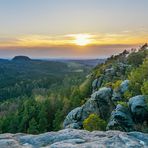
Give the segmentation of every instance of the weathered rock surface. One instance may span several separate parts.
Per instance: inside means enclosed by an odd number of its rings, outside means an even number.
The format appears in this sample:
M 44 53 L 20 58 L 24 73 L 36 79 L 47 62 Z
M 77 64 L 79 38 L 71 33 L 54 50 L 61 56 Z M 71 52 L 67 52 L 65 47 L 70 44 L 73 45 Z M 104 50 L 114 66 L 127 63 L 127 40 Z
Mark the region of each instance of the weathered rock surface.
M 119 104 L 115 107 L 117 108 L 112 112 L 109 123 L 108 122 L 107 129 L 117 130 L 129 132 L 127 131 L 133 131 L 134 129 L 134 124 L 131 114 L 128 109 L 128 108 L 123 106 Z
M 101 77 L 100 75 L 100 77 L 95 79 L 92 83 L 92 87 L 93 93 L 98 90 L 101 86 L 102 82 L 104 78 L 103 74 Z
M 97 102 L 97 106 L 99 111 L 98 115 L 103 119 L 107 119 L 106 120 L 109 118 L 112 111 L 114 107 L 113 103 L 111 99 L 112 95 L 112 90 L 113 89 L 104 87 L 100 89 L 98 90 L 100 91 L 97 91 L 91 95 L 91 98 Z
M 81 129 L 82 127 L 83 122 L 90 114 L 95 113 L 103 119 L 107 119 L 109 118 L 114 106 L 113 105 L 111 100 L 112 94 L 112 90 L 109 88 L 104 87 L 92 94 L 91 98 L 83 105 L 80 107 L 73 110 L 69 113 L 65 119 L 63 124 L 64 128 L 70 128 Z
M 117 105 L 115 110 L 112 111 L 111 116 L 109 122 L 107 126 L 107 129 L 116 130 L 126 131 L 127 132 L 135 130 L 137 130 L 133 127 L 139 124 L 141 126 L 143 126 L 144 121 L 147 125 L 148 121 L 148 103 L 147 105 L 148 100 L 148 96 L 140 95 L 133 97 L 129 99 L 128 105 L 129 106 L 125 107 L 121 105 Z
M 139 128 L 144 128 L 145 124 L 147 127 L 148 119 L 148 103 L 147 105 L 148 100 L 148 96 L 145 96 L 141 95 L 130 98 L 130 99 L 127 106 L 117 105 L 115 108 L 115 104 L 119 101 L 122 101 L 124 97 L 123 98 L 123 94 L 128 90 L 129 84 L 129 80 L 124 80 L 117 89 L 112 90 L 111 88 L 107 87 L 100 88 L 97 92 L 96 90 L 97 88 L 97 84 L 99 80 L 100 79 L 95 79 L 92 86 L 93 86 L 94 93 L 92 94 L 90 99 L 83 105 L 82 106 L 75 109 L 70 112 L 65 119 L 63 124 L 64 128 L 68 128 L 81 129 L 83 128 L 83 122 L 89 115 L 94 113 L 96 114 L 103 119 L 107 121 L 109 121 L 107 126 L 107 130 L 120 130 L 126 132 L 137 130 L 136 126 L 142 126 Z M 114 70 L 110 68 L 107 72 L 111 70 Z
M 98 131 L 90 132 L 83 130 L 70 129 L 67 129 L 56 132 L 51 132 L 38 135 L 17 134 L 1 134 L 0 137 L 0 148 L 41 148 L 39 147 L 46 148 L 107 148 L 105 147 L 112 148 L 140 148 L 144 148 L 148 147 L 148 134 L 146 134 L 138 132 L 134 132 L 126 133 L 118 131 L 110 131 L 104 132 Z
M 130 99 L 128 105 L 129 103 L 129 107 L 134 119 L 135 119 L 136 122 L 143 122 L 144 120 L 148 120 L 148 103 L 147 105 L 148 100 L 148 96 L 139 95 L 131 98 Z
M 82 108 L 80 107 L 78 107 L 76 108 L 69 113 L 66 117 L 63 124 L 64 127 L 67 128 L 81 129 L 82 127 L 81 117 L 82 115 Z

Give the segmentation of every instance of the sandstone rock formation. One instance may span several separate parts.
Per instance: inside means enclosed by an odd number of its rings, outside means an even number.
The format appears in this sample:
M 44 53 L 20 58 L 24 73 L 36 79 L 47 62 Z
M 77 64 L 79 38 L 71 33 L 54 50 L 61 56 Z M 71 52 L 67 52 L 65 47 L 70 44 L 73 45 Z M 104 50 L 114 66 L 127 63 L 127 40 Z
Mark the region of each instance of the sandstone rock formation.
M 142 125 L 144 121 L 147 122 L 148 122 L 148 104 L 146 103 L 148 98 L 148 96 L 140 95 L 133 97 L 129 99 L 128 105 L 129 106 L 125 107 L 121 105 L 117 105 L 115 110 L 113 110 L 108 124 L 107 129 L 118 130 L 125 131 L 127 132 L 136 130 L 135 128 L 134 130 L 134 125 L 141 123 L 140 124 Z
M 83 130 L 67 129 L 66 129 L 56 132 L 50 132 L 38 135 L 17 134 L 1 134 L 0 137 L 0 147 L 3 148 L 41 148 L 39 147 L 46 148 L 107 148 L 105 147 L 114 148 L 119 148 L 117 147 L 124 148 L 144 148 L 148 147 L 148 134 L 146 134 L 138 132 L 134 132 L 126 133 L 118 131 L 110 131 L 104 132 L 98 131 L 90 132 Z
M 115 108 L 115 105 L 118 101 L 123 100 L 123 94 L 128 90 L 129 84 L 129 80 L 124 80 L 116 90 L 112 90 L 111 88 L 106 87 L 100 88 L 97 92 L 97 84 L 99 80 L 95 79 L 93 83 L 94 88 L 93 86 L 94 93 L 92 94 L 90 99 L 83 105 L 82 106 L 75 109 L 70 112 L 65 119 L 63 124 L 64 128 L 68 128 L 81 129 L 83 128 L 83 122 L 89 115 L 94 113 L 96 114 L 103 119 L 107 121 L 108 121 L 107 130 L 119 130 L 128 132 L 137 130 L 134 128 L 136 124 L 141 124 L 140 127 L 144 122 L 148 123 L 148 103 L 147 105 L 148 100 L 148 96 L 141 96 L 143 95 L 136 96 L 130 99 L 127 106 L 120 105 L 118 104 Z
M 144 122 L 142 121 L 147 120 L 148 122 L 148 103 L 147 105 L 148 100 L 148 96 L 139 95 L 131 98 L 130 99 L 128 105 L 129 103 L 129 107 L 135 121 L 136 122 Z
M 112 112 L 109 123 L 108 122 L 107 129 L 114 130 L 127 131 L 125 132 L 132 131 L 134 130 L 134 124 L 131 114 L 128 109 L 128 108 L 123 106 L 119 104 L 115 107 L 117 108 Z
M 114 106 L 111 100 L 112 94 L 112 90 L 109 88 L 103 87 L 105 88 L 102 88 L 98 91 L 97 91 L 91 95 L 91 97 L 85 104 L 80 107 L 73 110 L 69 113 L 65 119 L 63 124 L 64 128 L 70 128 L 81 129 L 82 127 L 83 122 L 90 114 L 95 113 L 103 119 L 107 120 L 109 118 L 112 111 L 114 107 Z

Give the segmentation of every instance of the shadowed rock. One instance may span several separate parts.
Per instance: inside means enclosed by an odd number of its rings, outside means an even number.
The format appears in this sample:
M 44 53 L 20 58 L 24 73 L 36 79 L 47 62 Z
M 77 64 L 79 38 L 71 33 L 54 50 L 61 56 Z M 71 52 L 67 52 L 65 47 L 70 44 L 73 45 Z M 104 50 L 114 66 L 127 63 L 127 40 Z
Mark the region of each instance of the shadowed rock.
M 116 107 L 116 108 L 112 113 L 110 119 L 110 120 L 107 126 L 107 130 L 116 130 L 125 131 L 127 132 L 132 131 L 134 130 L 133 125 L 134 127 L 134 121 L 133 123 L 132 117 L 128 109 L 128 108 L 118 104 Z
M 148 120 L 148 103 L 147 105 L 148 100 L 148 96 L 139 95 L 131 98 L 130 99 L 128 105 L 129 103 L 129 107 L 135 121 L 138 122 L 142 122 L 146 120 Z

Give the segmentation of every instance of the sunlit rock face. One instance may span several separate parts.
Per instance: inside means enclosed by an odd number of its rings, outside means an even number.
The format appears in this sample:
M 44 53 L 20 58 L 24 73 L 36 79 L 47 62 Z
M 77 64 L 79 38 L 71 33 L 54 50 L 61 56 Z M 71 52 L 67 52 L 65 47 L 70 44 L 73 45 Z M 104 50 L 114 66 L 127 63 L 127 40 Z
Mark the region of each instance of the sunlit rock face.
M 3 148 L 41 148 L 39 147 L 46 148 L 107 148 L 105 147 L 114 148 L 129 148 L 133 147 L 134 148 L 144 148 L 148 147 L 148 134 L 146 134 L 138 132 L 134 132 L 126 133 L 118 131 L 109 131 L 105 132 L 97 131 L 91 132 L 83 130 L 69 129 L 65 129 L 57 132 L 50 132 L 42 134 L 37 135 L 19 134 L 1 134 L 0 137 L 0 147 Z

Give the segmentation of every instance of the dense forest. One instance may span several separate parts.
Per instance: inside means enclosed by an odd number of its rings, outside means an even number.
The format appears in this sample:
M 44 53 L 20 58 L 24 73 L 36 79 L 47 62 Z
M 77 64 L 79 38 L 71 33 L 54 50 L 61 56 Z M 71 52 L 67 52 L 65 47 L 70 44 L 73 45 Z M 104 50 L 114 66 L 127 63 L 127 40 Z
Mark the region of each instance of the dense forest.
M 103 63 L 98 65 L 90 70 L 91 68 L 87 66 L 76 63 L 70 62 L 66 63 L 62 62 L 54 62 L 26 59 L 21 59 L 15 58 L 11 61 L 7 60 L 0 60 L 0 132 L 3 133 L 9 132 L 14 133 L 22 132 L 27 133 L 34 133 L 32 134 L 42 133 L 48 131 L 55 131 L 61 129 L 64 119 L 69 112 L 73 109 L 83 104 L 87 101 L 90 96 L 92 92 L 102 87 L 108 87 L 118 91 L 118 88 L 122 81 L 128 79 L 130 83 L 129 85 L 129 89 L 120 96 L 124 99 L 122 101 L 118 101 L 114 104 L 121 104 L 126 106 L 129 98 L 133 96 L 142 94 L 144 95 L 148 95 L 148 48 L 146 44 L 138 49 L 132 49 L 129 51 L 125 50 L 121 53 L 117 55 L 114 55 L 109 58 Z M 99 83 L 95 83 L 95 79 L 99 79 Z M 87 130 L 87 121 L 85 121 L 85 126 Z M 91 118 L 96 116 L 92 115 Z
M 69 111 L 81 103 L 82 99 L 89 94 L 90 81 L 83 83 L 86 77 L 89 73 L 92 67 L 93 66 L 86 65 L 87 61 L 64 61 L 66 62 L 36 60 L 32 60 L 27 57 L 21 56 L 13 58 L 12 60 L 0 60 L 0 133 L 10 132 L 14 133 L 18 132 L 33 133 L 39 133 L 47 131 L 57 130 L 62 128 L 62 123 L 64 118 Z

